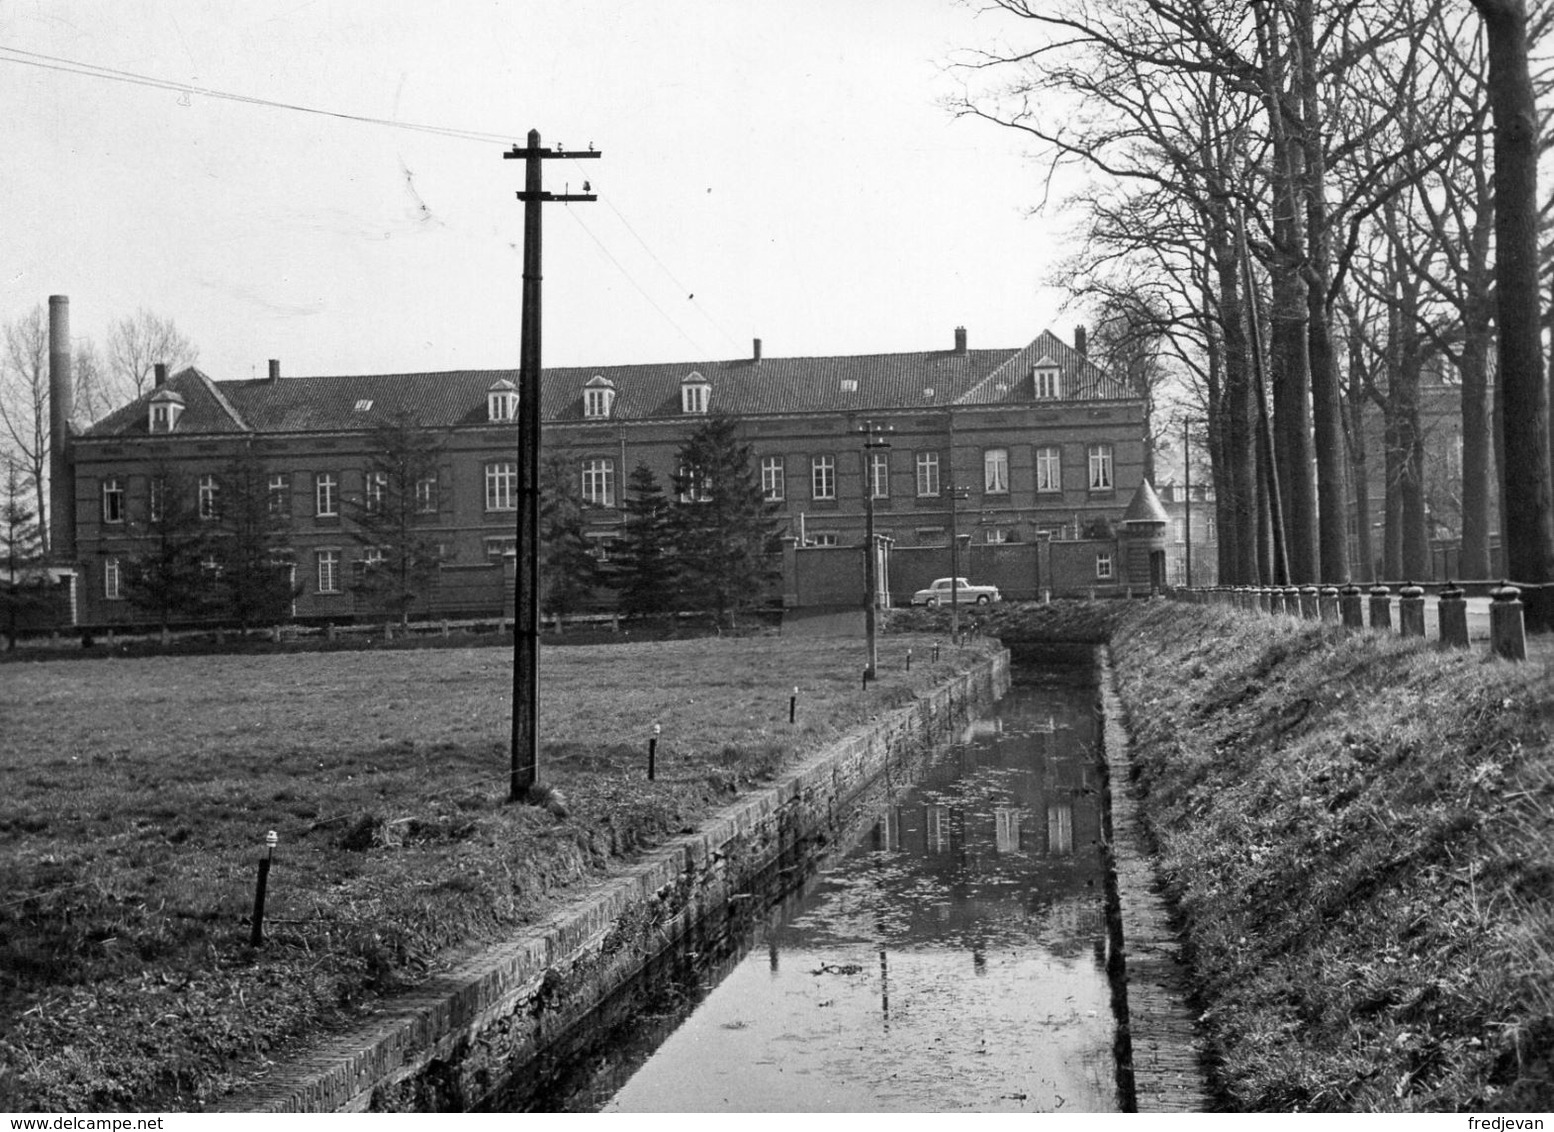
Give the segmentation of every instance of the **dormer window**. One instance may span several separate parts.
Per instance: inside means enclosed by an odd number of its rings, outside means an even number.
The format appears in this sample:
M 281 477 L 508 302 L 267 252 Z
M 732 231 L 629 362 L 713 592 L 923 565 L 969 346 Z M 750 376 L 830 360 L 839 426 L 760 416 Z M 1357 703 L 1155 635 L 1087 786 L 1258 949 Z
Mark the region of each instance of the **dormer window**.
M 505 379 L 500 379 L 488 387 L 488 420 L 492 422 L 508 422 L 516 420 L 518 404 L 518 393 L 513 383 Z
M 707 413 L 710 399 L 710 383 L 698 373 L 692 373 L 681 382 L 682 399 L 682 411 L 687 414 L 703 415 Z
M 1059 369 L 1056 362 L 1049 356 L 1045 356 L 1035 364 L 1032 373 L 1034 395 L 1035 399 L 1056 399 L 1060 396 L 1059 385 Z
M 167 433 L 173 431 L 184 410 L 183 398 L 175 392 L 163 387 L 150 397 L 148 426 L 151 433 Z
M 584 386 L 584 416 L 590 419 L 604 419 L 611 415 L 615 393 L 614 385 L 610 380 L 602 376 L 595 376 Z

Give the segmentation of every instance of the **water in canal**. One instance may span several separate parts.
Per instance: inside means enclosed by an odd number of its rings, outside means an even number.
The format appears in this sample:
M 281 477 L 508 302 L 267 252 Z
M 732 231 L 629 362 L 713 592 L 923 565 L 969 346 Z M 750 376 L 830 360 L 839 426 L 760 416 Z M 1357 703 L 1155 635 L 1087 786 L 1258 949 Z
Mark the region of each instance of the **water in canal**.
M 1117 1111 L 1119 1104 L 1106 929 L 1093 689 L 1019 682 L 991 713 L 925 769 L 920 781 L 884 790 L 862 841 L 780 907 L 748 924 L 729 947 L 636 1012 L 607 1045 L 558 1068 L 550 1085 L 512 1104 L 541 1111 L 811 1111 Z

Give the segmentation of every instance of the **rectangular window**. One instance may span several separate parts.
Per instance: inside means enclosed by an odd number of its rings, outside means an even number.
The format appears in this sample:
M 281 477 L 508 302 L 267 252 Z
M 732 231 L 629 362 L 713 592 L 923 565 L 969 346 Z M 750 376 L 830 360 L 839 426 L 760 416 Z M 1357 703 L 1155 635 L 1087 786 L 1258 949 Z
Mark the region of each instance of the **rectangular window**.
M 216 476 L 207 474 L 200 478 L 198 490 L 198 502 L 199 518 L 207 520 L 218 518 L 218 510 L 219 484 Z
M 1173 525 L 1174 541 L 1178 543 L 1185 543 L 1186 524 L 1184 518 L 1174 518 Z
M 812 456 L 812 498 L 816 500 L 832 500 L 836 499 L 835 457 L 830 455 Z
M 785 499 L 785 461 L 783 456 L 769 456 L 762 459 L 761 470 L 761 481 L 763 498 L 769 501 L 781 501 Z
M 1096 579 L 1101 580 L 1110 580 L 1113 576 L 1113 559 L 1111 553 L 1107 552 L 1097 553 L 1096 560 Z
M 372 515 L 382 511 L 384 494 L 387 484 L 387 474 L 380 471 L 367 471 L 364 476 L 364 487 L 363 502 L 366 511 Z
M 816 532 L 811 535 L 811 545 L 821 547 L 834 547 L 839 545 L 839 536 L 834 532 Z
M 1091 445 L 1088 450 L 1089 482 L 1089 491 L 1108 491 L 1113 489 L 1113 449 L 1110 444 Z
M 916 494 L 920 497 L 934 497 L 940 494 L 939 454 L 935 452 L 921 452 L 916 455 Z
M 515 510 L 515 497 L 517 482 L 516 464 L 512 462 L 496 462 L 485 465 L 485 511 L 508 511 Z
M 165 510 L 166 490 L 166 482 L 159 477 L 150 481 L 148 488 L 148 521 L 152 523 L 160 523 L 163 519 Z
M 604 418 L 609 416 L 614 393 L 614 389 L 604 388 L 585 389 L 585 416 L 589 418 Z
M 693 502 L 705 502 L 710 500 L 710 479 L 698 469 L 681 465 L 676 478 L 682 489 L 677 496 L 681 503 Z
M 319 517 L 334 517 L 338 515 L 338 479 L 333 473 L 317 473 L 315 477 L 315 514 Z
M 1055 447 L 1041 447 L 1036 450 L 1036 484 L 1038 492 L 1062 492 L 1060 448 Z
M 516 536 L 505 536 L 503 537 L 489 537 L 484 540 L 484 546 L 486 558 L 500 563 L 507 553 L 516 553 Z
M 1009 494 L 1009 484 L 1008 450 L 1003 448 L 987 449 L 984 454 L 984 492 L 990 494 Z
M 1054 369 L 1038 369 L 1034 373 L 1035 396 L 1039 399 L 1055 399 L 1058 395 L 1058 371 Z
M 890 498 L 890 479 L 889 454 L 884 452 L 873 452 L 869 454 L 870 474 L 869 479 L 873 499 L 879 499 Z
M 614 476 L 613 461 L 606 459 L 592 459 L 584 462 L 582 469 L 582 493 L 585 503 L 598 507 L 614 507 Z
M 435 473 L 429 476 L 418 479 L 415 488 L 415 505 L 417 513 L 436 513 L 438 508 L 437 485 L 437 477 Z
M 1011 532 L 1009 528 L 990 527 L 985 529 L 985 542 L 989 544 L 1004 544 L 1011 541 Z
M 317 591 L 321 594 L 333 594 L 341 592 L 339 571 L 340 559 L 340 551 L 332 550 L 320 550 L 316 552 L 317 579 Z
M 124 490 L 121 481 L 115 478 L 102 481 L 102 522 L 107 523 L 122 523 L 124 519 Z
M 121 588 L 122 580 L 119 560 L 115 558 L 108 558 L 104 564 L 104 596 L 110 600 L 120 600 L 122 596 Z
M 363 551 L 362 563 L 366 570 L 375 570 L 383 566 L 384 556 L 382 548 L 378 547 L 366 547 Z
M 268 482 L 268 509 L 271 514 L 282 515 L 290 514 L 290 489 L 289 476 L 284 473 L 270 475 Z

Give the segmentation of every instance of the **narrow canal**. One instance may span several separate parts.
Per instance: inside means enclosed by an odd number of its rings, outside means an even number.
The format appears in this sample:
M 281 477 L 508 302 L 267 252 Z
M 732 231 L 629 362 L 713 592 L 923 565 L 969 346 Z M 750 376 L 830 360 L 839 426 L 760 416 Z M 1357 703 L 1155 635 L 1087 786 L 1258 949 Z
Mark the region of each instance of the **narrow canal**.
M 533 1075 L 499 1107 L 535 1111 L 1062 1111 L 1118 1111 L 1119 1094 L 1108 958 L 1094 690 L 1041 679 L 1021 679 L 988 716 L 972 725 L 959 743 L 926 764 L 917 783 L 885 785 L 860 843 L 779 906 L 700 943 L 593 1049 L 571 1049 Z

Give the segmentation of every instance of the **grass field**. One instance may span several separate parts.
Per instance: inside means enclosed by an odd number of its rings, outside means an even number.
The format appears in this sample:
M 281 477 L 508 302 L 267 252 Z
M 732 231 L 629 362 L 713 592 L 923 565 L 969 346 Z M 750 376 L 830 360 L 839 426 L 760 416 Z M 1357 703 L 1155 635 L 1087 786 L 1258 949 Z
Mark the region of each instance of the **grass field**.
M 415 984 L 465 951 L 533 922 L 578 884 L 617 866 L 870 715 L 905 702 L 964 666 L 956 649 L 931 664 L 933 637 L 892 636 L 881 643 L 881 682 L 860 690 L 861 647 L 854 641 L 765 637 L 547 649 L 542 660 L 542 779 L 565 799 L 549 808 L 507 805 L 512 653 L 497 648 L 35 662 L 0 668 L 0 1110 L 180 1109 L 197 1107 L 257 1074 L 297 1036 L 351 1021 L 381 996 Z M 279 833 L 267 901 L 268 945 L 248 947 L 256 865 L 267 830 Z M 647 736 L 661 724 L 656 782 L 646 781 Z M 800 687 L 798 723 L 788 725 L 789 696 Z M 915 646 L 916 664 L 904 671 L 905 648 Z

